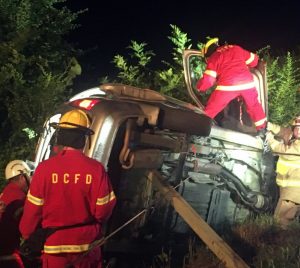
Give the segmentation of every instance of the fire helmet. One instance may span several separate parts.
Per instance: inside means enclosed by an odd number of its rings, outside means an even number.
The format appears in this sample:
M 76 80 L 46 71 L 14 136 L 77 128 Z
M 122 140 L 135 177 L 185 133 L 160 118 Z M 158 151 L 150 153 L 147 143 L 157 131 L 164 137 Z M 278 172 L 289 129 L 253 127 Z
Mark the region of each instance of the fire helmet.
M 62 115 L 60 119 L 59 123 L 53 125 L 54 127 L 62 129 L 66 129 L 79 130 L 85 132 L 85 134 L 93 134 L 93 130 L 89 129 L 90 123 L 90 121 L 86 113 L 78 109 L 74 109 L 74 110 L 69 111 Z
M 218 46 L 219 38 L 212 38 L 210 39 L 209 39 L 203 47 L 202 50 L 202 54 L 203 52 L 204 56 L 208 56 L 207 55 L 210 47 L 211 48 L 213 44 L 215 46 L 213 47 Z
M 24 174 L 28 176 L 31 176 L 31 170 L 27 163 L 21 160 L 13 160 L 8 163 L 5 169 L 5 179 L 9 180 L 10 179 L 21 174 Z

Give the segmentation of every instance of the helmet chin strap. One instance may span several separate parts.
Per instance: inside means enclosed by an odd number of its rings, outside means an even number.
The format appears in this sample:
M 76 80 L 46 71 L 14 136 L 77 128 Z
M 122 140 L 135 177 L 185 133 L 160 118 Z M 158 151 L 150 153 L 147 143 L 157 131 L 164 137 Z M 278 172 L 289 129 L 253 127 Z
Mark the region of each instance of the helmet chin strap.
M 91 135 L 88 135 L 87 139 L 88 139 L 89 150 L 91 147 Z

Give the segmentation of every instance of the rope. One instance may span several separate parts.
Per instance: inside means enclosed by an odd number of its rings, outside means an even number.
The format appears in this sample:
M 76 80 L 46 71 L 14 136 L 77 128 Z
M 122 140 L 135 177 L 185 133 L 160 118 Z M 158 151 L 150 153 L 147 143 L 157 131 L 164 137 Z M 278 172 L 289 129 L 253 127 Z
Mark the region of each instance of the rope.
M 97 247 L 99 247 L 103 245 L 109 239 L 114 235 L 117 233 L 132 222 L 133 221 L 144 214 L 145 213 L 146 213 L 149 208 L 145 208 L 145 209 L 141 211 L 129 220 L 119 227 L 114 231 L 107 236 L 100 239 L 96 240 L 92 243 L 90 245 L 88 250 L 79 256 L 79 257 L 69 264 L 66 265 L 66 268 L 70 268 L 74 266 L 75 264 L 79 262 L 90 252 Z
M 91 251 L 95 248 L 98 247 L 102 246 L 104 244 L 113 236 L 132 222 L 136 219 L 143 215 L 145 213 L 150 209 L 154 207 L 153 206 L 149 206 L 149 207 L 144 209 L 137 214 L 126 222 L 111 233 L 109 235 L 98 240 L 96 240 L 92 243 L 90 245 L 89 249 L 81 255 L 71 263 L 66 266 L 66 268 L 70 268 L 74 266 L 73 265 L 79 262 Z M 181 182 L 172 188 L 176 189 L 177 188 L 183 183 L 187 180 L 191 178 L 189 177 L 187 177 L 187 178 L 181 181 L 179 181 Z M 147 179 L 149 179 L 148 176 Z

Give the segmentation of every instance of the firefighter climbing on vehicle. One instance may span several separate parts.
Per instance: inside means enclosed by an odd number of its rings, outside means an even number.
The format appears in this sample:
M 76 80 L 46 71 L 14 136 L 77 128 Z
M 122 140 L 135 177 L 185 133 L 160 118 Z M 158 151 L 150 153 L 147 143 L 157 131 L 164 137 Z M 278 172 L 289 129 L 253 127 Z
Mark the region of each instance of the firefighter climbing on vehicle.
M 23 208 L 30 182 L 31 169 L 28 164 L 21 160 L 13 160 L 8 163 L 5 169 L 5 177 L 7 181 L 7 184 L 0 195 L 1 210 L 0 215 L 0 239 L 1 243 L 0 250 L 0 267 L 13 268 L 20 268 L 25 266 L 21 258 L 19 252 L 20 237 L 21 235 L 19 231 L 19 223 L 23 212 Z
M 276 182 L 280 189 L 280 195 L 274 214 L 275 218 L 283 229 L 286 229 L 290 223 L 294 221 L 300 214 L 300 115 L 293 122 L 292 127 L 292 131 L 289 136 L 289 131 L 283 131 L 284 129 L 276 124 L 268 123 L 268 132 L 266 138 L 274 154 L 278 154 L 279 156 L 276 167 Z M 291 138 L 288 143 L 284 141 L 287 140 L 287 135 Z M 275 139 L 279 136 L 280 140 Z
M 237 45 L 227 45 L 219 46 L 218 42 L 218 38 L 212 38 L 207 42 L 203 48 L 203 52 L 207 65 L 202 78 L 198 80 L 196 87 L 199 92 L 204 92 L 216 84 L 215 90 L 211 94 L 205 108 L 205 112 L 209 117 L 213 118 L 226 107 L 229 102 L 234 99 L 240 97 L 243 99 L 247 111 L 255 126 L 259 136 L 263 138 L 265 137 L 266 130 L 265 130 L 267 121 L 265 113 L 259 100 L 253 77 L 248 67 L 255 67 L 258 62 L 258 55 L 248 51 Z
M 102 224 L 109 218 L 116 203 L 116 199 L 108 176 L 102 164 L 94 159 L 84 155 L 83 150 L 87 141 L 94 132 L 89 128 L 90 122 L 87 114 L 80 110 L 72 110 L 62 115 L 59 123 L 53 125 L 56 129 L 57 144 L 64 148 L 55 155 L 39 164 L 35 171 L 25 204 L 23 216 L 20 225 L 22 236 L 26 239 L 35 231 L 39 224 L 44 228 L 59 228 L 45 240 L 42 258 L 43 268 L 64 268 L 76 261 L 75 267 L 101 268 L 101 253 L 100 248 L 94 248 L 90 251 L 90 245 L 102 236 L 101 231 Z

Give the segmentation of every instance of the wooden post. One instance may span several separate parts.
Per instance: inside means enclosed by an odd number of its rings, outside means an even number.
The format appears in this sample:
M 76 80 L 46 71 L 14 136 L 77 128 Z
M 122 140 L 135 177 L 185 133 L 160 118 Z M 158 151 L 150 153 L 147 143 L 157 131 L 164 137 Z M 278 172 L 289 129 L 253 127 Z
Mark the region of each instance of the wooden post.
M 163 178 L 157 170 L 151 170 L 148 174 L 148 178 L 153 181 L 154 184 L 167 200 L 171 203 L 174 208 L 199 237 L 210 249 L 223 263 L 225 267 L 232 268 L 245 268 L 249 267 L 228 245 L 200 216 L 171 186 L 165 183 Z

